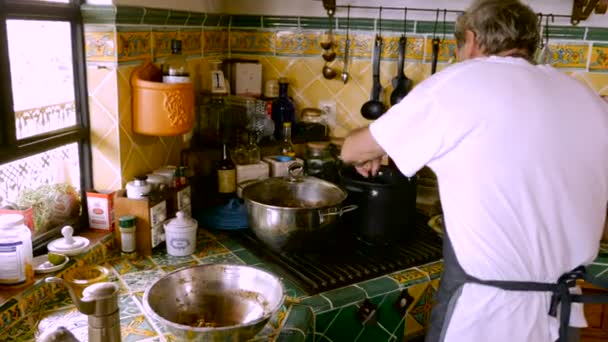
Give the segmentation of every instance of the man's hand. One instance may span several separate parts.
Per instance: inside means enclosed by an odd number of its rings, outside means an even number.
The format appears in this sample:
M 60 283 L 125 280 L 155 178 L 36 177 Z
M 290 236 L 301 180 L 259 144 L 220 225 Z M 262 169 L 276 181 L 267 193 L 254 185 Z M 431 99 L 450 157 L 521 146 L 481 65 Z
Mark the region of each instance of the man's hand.
M 382 158 L 378 158 L 366 162 L 355 164 L 355 168 L 359 174 L 360 174 L 364 177 L 368 178 L 377 174 L 380 168 Z

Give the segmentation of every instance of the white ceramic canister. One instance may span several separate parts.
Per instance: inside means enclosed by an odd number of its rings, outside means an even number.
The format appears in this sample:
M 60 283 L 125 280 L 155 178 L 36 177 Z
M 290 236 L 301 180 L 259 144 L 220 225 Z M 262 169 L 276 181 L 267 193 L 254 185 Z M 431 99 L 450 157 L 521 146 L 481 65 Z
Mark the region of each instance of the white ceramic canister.
M 131 199 L 142 199 L 146 197 L 150 193 L 151 189 L 151 185 L 146 182 L 147 176 L 137 176 L 136 179 L 126 184 L 126 189 L 127 197 Z
M 186 256 L 191 254 L 195 251 L 196 245 L 196 241 L 198 222 L 181 211 L 176 212 L 176 218 L 167 221 L 164 225 L 166 240 L 167 251 L 169 255 L 176 256 Z
M 24 225 L 24 219 L 22 215 L 14 214 L 8 214 L 4 215 L 0 215 L 0 284 L 17 286 L 26 285 L 32 283 L 34 279 L 33 260 L 33 254 L 30 229 Z

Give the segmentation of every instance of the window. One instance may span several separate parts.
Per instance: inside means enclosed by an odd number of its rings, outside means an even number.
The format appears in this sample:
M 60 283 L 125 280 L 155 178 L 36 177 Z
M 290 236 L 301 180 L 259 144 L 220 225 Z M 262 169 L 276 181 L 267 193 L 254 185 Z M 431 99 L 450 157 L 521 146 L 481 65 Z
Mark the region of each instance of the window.
M 17 211 L 30 218 L 35 247 L 57 237 L 62 226 L 66 224 L 79 225 L 86 217 L 86 211 L 81 209 L 80 202 L 84 203 L 83 190 L 91 188 L 91 166 L 83 39 L 83 29 L 79 5 L 82 0 L 0 0 L 0 213 Z

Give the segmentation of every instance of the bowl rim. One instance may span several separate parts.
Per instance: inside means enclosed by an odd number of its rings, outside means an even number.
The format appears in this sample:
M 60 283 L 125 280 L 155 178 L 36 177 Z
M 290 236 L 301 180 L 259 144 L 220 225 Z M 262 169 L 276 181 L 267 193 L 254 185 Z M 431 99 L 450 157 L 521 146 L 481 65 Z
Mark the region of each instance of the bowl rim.
M 205 264 L 182 267 L 164 275 L 149 285 L 145 290 L 142 300 L 145 314 L 151 316 L 158 321 L 171 327 L 178 329 L 188 329 L 195 332 L 206 332 L 230 330 L 245 327 L 254 326 L 263 321 L 268 320 L 278 311 L 285 301 L 285 286 L 281 278 L 270 272 L 257 266 L 219 263 L 214 263 L 212 264 Z M 280 286 L 282 293 L 281 297 L 276 306 L 267 311 L 269 312 L 263 315 L 258 318 L 247 323 L 243 323 L 235 325 L 216 327 L 195 327 L 188 325 L 172 322 L 157 314 L 151 307 L 148 300 L 150 291 L 153 286 L 160 281 L 165 278 L 184 269 L 204 267 L 225 267 L 250 268 L 267 274 L 276 280 Z

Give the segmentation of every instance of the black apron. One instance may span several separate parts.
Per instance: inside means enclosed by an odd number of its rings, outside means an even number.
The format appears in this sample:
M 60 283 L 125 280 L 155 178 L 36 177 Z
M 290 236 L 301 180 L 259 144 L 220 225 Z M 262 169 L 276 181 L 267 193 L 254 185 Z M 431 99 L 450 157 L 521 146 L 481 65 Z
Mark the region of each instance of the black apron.
M 508 291 L 529 291 L 552 292 L 551 303 L 548 314 L 554 317 L 557 316 L 558 305 L 560 309 L 560 325 L 558 342 L 569 342 L 569 325 L 571 306 L 571 302 L 584 303 L 608 303 L 608 294 L 581 295 L 571 294 L 569 289 L 575 286 L 577 279 L 583 279 L 587 282 L 601 288 L 608 288 L 608 280 L 600 280 L 587 274 L 584 265 L 562 275 L 556 283 L 546 283 L 519 281 L 500 281 L 482 280 L 467 274 L 458 262 L 447 231 L 444 226 L 443 259 L 444 267 L 436 300 L 436 304 L 431 314 L 430 326 L 426 336 L 425 342 L 445 342 L 445 336 L 455 305 L 464 285 L 468 283 L 473 283 L 496 287 Z

